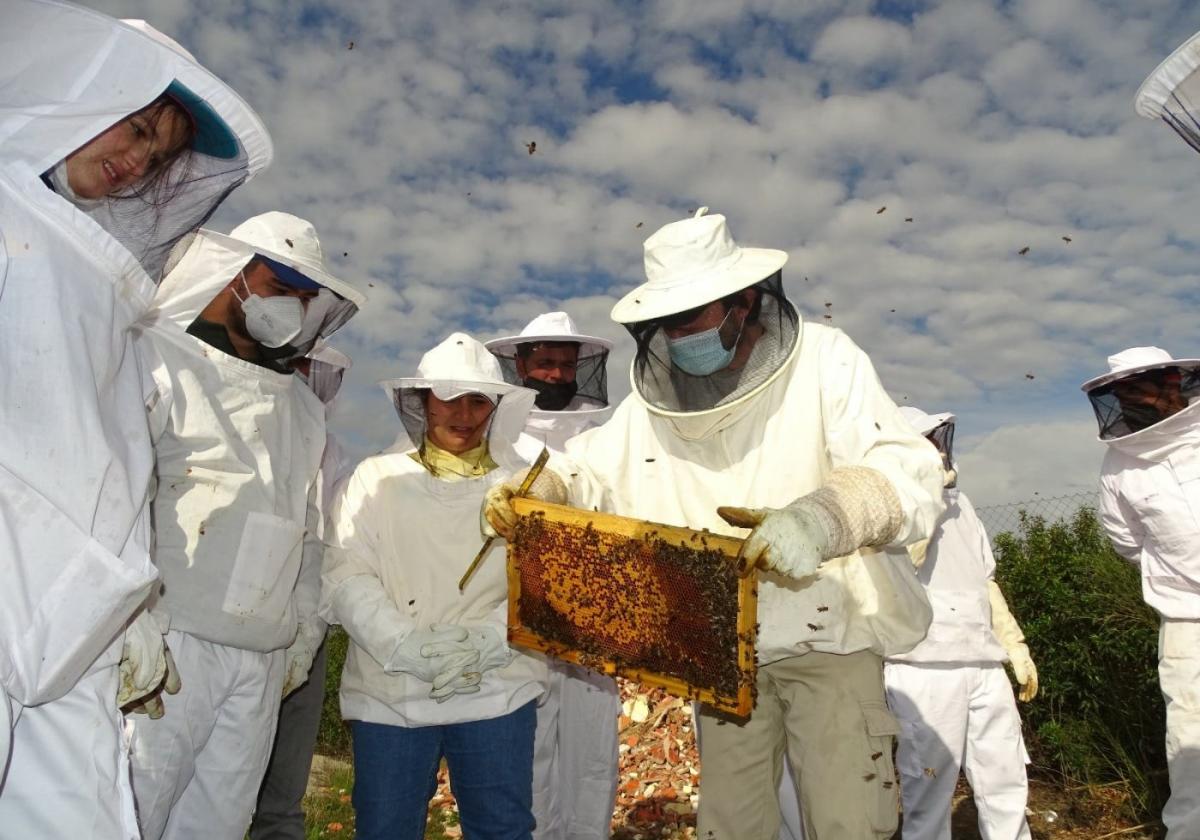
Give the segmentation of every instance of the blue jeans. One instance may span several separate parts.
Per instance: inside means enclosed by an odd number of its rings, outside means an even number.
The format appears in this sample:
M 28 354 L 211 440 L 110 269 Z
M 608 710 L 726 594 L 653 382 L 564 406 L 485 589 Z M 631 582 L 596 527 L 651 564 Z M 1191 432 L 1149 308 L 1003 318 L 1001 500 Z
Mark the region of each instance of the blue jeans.
M 528 840 L 532 835 L 532 771 L 536 702 L 532 702 L 506 715 L 488 720 L 424 727 L 406 727 L 351 721 L 355 774 L 352 800 L 356 813 L 356 840 L 423 840 L 429 801 L 435 792 L 439 761 L 444 757 L 448 765 L 451 789 L 456 799 L 464 837 L 474 840 Z

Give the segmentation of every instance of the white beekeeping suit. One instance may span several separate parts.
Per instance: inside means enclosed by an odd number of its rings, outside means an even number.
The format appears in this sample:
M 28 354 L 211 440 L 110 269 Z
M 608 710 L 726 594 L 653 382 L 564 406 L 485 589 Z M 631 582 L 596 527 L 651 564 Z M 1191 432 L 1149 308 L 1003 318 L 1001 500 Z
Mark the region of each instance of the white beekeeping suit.
M 800 771 L 799 791 L 808 836 L 890 836 L 897 821 L 897 795 L 890 753 L 898 725 L 885 706 L 881 657 L 908 650 L 925 635 L 930 609 L 902 546 L 928 537 L 941 510 L 939 460 L 928 444 L 912 431 L 880 384 L 869 359 L 840 330 L 802 322 L 781 289 L 786 252 L 737 246 L 721 215 L 705 216 L 703 207 L 694 218 L 666 225 L 645 242 L 646 282 L 618 302 L 611 314 L 634 334 L 640 348 L 631 369 L 633 390 L 604 425 L 574 437 L 558 467 L 568 479 L 573 506 L 742 537 L 750 526 L 745 558 L 759 567 L 758 704 L 748 721 L 732 726 L 701 710 L 703 781 L 697 835 L 776 840 L 780 823 L 777 791 L 784 752 Z M 511 529 L 510 483 L 490 493 L 485 512 L 494 528 Z M 818 762 L 822 772 L 803 772 Z
M 1200 707 L 1195 689 L 1200 683 L 1200 480 L 1200 375 L 1200 359 L 1173 359 L 1168 352 L 1156 347 L 1134 347 L 1109 357 L 1110 372 L 1083 383 L 1100 424 L 1100 438 L 1108 447 L 1101 469 L 1100 519 L 1116 551 L 1140 567 L 1144 600 L 1160 614 L 1159 675 L 1167 713 L 1166 749 L 1171 794 L 1161 814 L 1170 840 L 1200 837 Z
M 944 494 L 946 509 L 928 543 L 918 575 L 933 608 L 933 619 L 926 638 L 909 652 L 889 657 L 884 671 L 889 705 L 902 724 L 896 759 L 903 802 L 903 837 L 907 840 L 949 840 L 953 796 L 960 769 L 967 774 L 977 806 L 980 836 L 986 840 L 1010 840 L 1031 837 L 1025 817 L 1028 789 L 1020 716 L 1002 663 L 1009 659 L 1031 698 L 1036 689 L 1036 674 L 1020 630 L 993 578 L 995 565 L 988 537 L 968 497 L 955 487 L 955 473 L 948 469 Z M 917 432 L 927 436 L 954 424 L 953 414 L 930 415 L 905 405 L 900 411 Z M 947 465 L 952 462 L 948 445 L 942 451 Z
M 211 214 L 228 192 L 266 166 L 271 157 L 270 139 L 258 118 L 232 90 L 165 38 L 77 6 L 39 0 L 5 0 L 0 28 L 0 371 L 0 647 L 0 702 L 13 720 L 11 766 L 0 784 L 0 831 L 7 836 L 125 838 L 136 836 L 117 696 L 125 626 L 154 584 L 147 499 L 154 459 L 143 406 L 143 376 L 128 329 L 149 308 L 163 259 L 177 240 Z M 197 122 L 218 124 L 230 147 L 225 158 L 195 144 L 169 163 L 164 177 L 174 186 L 157 206 L 124 191 L 91 200 L 71 199 L 70 183 L 59 178 L 65 159 L 160 97 L 170 87 L 193 98 Z M 7 727 L 0 727 L 0 766 L 8 756 Z
M 140 342 L 155 363 L 151 373 L 156 389 L 147 404 L 157 454 L 154 559 L 164 583 L 154 611 L 171 628 L 167 636 L 183 686 L 178 698 L 167 698 L 167 715 L 157 720 L 138 718 L 134 731 L 134 786 L 144 838 L 200 836 L 238 840 L 246 831 L 273 738 L 286 672 L 308 670 L 326 627 L 317 615 L 321 551 L 316 479 L 326 439 L 323 403 L 286 364 L 351 317 L 365 298 L 328 272 L 315 231 L 307 221 L 275 211 L 248 219 L 227 235 L 201 229 L 160 286 L 154 311 L 143 326 Z M 257 284 L 265 263 L 284 285 L 306 283 L 319 291 L 302 305 L 294 296 L 267 297 L 267 301 L 292 301 L 296 315 L 293 338 L 254 362 L 220 346 L 220 336 L 231 342 L 233 333 L 201 317 L 221 295 L 234 295 L 251 327 L 250 280 Z
M 614 679 L 577 665 L 551 660 L 548 692 L 539 708 L 534 751 L 534 840 L 606 840 L 611 834 L 611 822 L 619 774 L 618 719 L 621 710 L 619 693 Z M 518 335 L 491 340 L 485 345 L 500 359 L 505 378 L 512 383 L 539 387 L 538 373 L 518 364 L 518 353 L 531 354 L 544 345 L 577 347 L 569 384 L 570 400 L 560 409 L 532 408 L 517 450 L 531 463 L 544 446 L 561 455 L 569 439 L 603 421 L 609 413 L 606 364 L 611 341 L 581 333 L 567 312 L 549 312 L 534 318 Z

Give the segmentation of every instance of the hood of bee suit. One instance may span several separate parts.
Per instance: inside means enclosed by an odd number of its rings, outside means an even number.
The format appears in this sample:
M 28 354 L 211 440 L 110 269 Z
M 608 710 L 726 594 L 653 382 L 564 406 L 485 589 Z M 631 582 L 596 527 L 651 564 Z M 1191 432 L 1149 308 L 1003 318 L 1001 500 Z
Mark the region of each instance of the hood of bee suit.
M 5 0 L 0 38 L 0 173 L 26 193 L 36 194 L 62 222 L 95 234 L 97 227 L 115 240 L 110 258 L 130 262 L 129 269 L 142 271 L 153 281 L 158 281 L 169 252 L 180 238 L 204 222 L 231 191 L 268 165 L 274 153 L 269 135 L 255 112 L 229 87 L 175 42 L 140 22 L 133 25 L 81 7 L 53 0 Z M 172 185 L 165 200 L 157 206 L 142 198 L 121 194 L 113 198 L 75 202 L 53 193 L 43 180 L 61 161 L 112 126 L 159 98 L 169 87 L 228 129 L 233 147 L 204 146 L 208 151 L 231 156 L 222 158 L 193 147 L 170 164 L 166 180 Z
M 306 301 L 301 333 L 271 355 L 281 363 L 309 353 L 319 340 L 325 339 L 346 323 L 367 299 L 356 288 L 329 271 L 314 225 L 289 213 L 271 211 L 250 218 L 233 229 L 228 235 L 202 228 L 181 242 L 171 256 L 167 275 L 155 295 L 154 308 L 143 320 L 147 323 L 173 323 L 176 328 L 186 330 L 214 298 L 224 290 L 255 257 L 264 257 L 273 262 L 272 268 L 284 283 L 315 289 L 318 294 Z
M 392 448 L 404 450 L 422 447 L 427 432 L 425 394 L 431 390 L 439 399 L 448 401 L 469 393 L 482 393 L 496 404 L 486 435 L 491 457 L 502 469 L 513 471 L 528 465 L 515 448 L 534 402 L 535 391 L 505 381 L 498 361 L 483 344 L 463 333 L 453 333 L 423 356 L 415 376 L 387 380 L 380 383 L 400 417 L 408 436 L 407 445 L 399 438 Z

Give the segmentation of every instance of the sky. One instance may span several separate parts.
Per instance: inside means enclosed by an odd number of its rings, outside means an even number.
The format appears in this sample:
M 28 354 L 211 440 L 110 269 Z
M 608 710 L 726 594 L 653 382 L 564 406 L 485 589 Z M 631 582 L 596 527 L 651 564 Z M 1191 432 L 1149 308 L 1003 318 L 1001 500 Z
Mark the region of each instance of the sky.
M 1145 75 L 1200 26 L 1200 6 L 1188 1 L 902 0 L 585 0 L 472 3 L 453 0 L 359 0 L 329 4 L 288 0 L 99 0 L 85 4 L 118 17 L 140 17 L 175 38 L 239 92 L 268 125 L 277 151 L 271 168 L 235 192 L 209 223 L 221 232 L 266 209 L 285 210 L 314 221 L 334 271 L 369 295 L 369 303 L 332 341 L 355 359 L 331 422 L 360 456 L 390 444 L 401 427 L 377 381 L 413 373 L 421 354 L 456 329 L 485 339 L 516 332 L 538 313 L 564 308 L 584 331 L 615 340 L 608 374 L 613 402 L 627 396 L 632 340 L 607 316 L 615 300 L 643 280 L 642 243 L 653 231 L 703 205 L 725 215 L 738 244 L 786 249 L 785 287 L 805 319 L 839 327 L 866 350 L 896 403 L 956 413 L 960 484 L 980 506 L 1095 490 L 1103 448 L 1080 382 L 1107 369 L 1106 356 L 1131 345 L 1158 345 L 1183 358 L 1200 355 L 1194 323 L 1200 255 L 1200 158 L 1162 123 L 1136 117 L 1132 98 Z

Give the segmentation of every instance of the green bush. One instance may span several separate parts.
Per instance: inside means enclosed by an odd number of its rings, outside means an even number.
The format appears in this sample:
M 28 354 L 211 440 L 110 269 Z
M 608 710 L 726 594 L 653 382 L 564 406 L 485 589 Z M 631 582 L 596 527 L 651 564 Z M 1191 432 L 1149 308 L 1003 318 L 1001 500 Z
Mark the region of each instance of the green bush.
M 1057 772 L 1067 779 L 1088 784 L 1123 782 L 1128 786 L 1132 816 L 1145 819 L 1156 816 L 1167 793 L 1164 744 L 1165 712 L 1157 678 L 1158 615 L 1142 601 L 1139 570 L 1114 552 L 1092 510 L 1083 507 L 1071 521 L 1050 523 L 1022 512 L 1019 534 L 1003 533 L 995 537 L 997 579 L 1025 633 L 1039 673 L 1040 693 L 1031 704 L 1022 704 L 1029 748 L 1035 765 Z
M 328 659 L 325 680 L 325 693 L 316 751 L 323 755 L 349 758 L 351 754 L 351 742 L 348 728 L 341 718 L 338 695 L 342 671 L 348 647 L 348 637 L 341 626 L 332 626 L 329 631 L 326 641 L 327 655 Z

